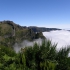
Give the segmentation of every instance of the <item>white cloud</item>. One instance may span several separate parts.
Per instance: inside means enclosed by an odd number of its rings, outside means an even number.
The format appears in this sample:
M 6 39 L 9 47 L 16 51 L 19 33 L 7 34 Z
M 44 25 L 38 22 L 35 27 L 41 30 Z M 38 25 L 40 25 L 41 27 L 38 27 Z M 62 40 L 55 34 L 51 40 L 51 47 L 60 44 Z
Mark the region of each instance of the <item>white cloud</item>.
M 15 45 L 13 47 L 17 54 L 21 49 L 22 48 L 23 48 L 27 46 L 28 47 L 29 46 L 33 46 L 35 42 L 36 43 L 39 45 L 43 44 L 42 43 L 42 39 L 40 38 L 38 39 L 36 39 L 33 41 L 24 40 L 22 43 L 15 43 Z
M 47 38 L 51 40 L 52 40 L 52 44 L 57 43 L 58 43 L 57 46 L 56 50 L 57 49 L 58 50 L 63 47 L 67 47 L 65 46 L 70 45 L 70 32 L 65 30 L 58 30 L 60 31 L 57 30 L 55 31 L 47 32 L 43 32 L 43 35 Z M 26 46 L 33 46 L 33 45 L 35 42 L 40 45 L 41 45 L 42 41 L 42 39 L 37 39 L 32 42 L 26 40 L 25 39 L 22 43 L 18 44 L 17 43 L 13 46 L 15 51 L 18 52 L 22 49 L 20 48 L 24 48 Z
M 58 43 L 57 48 L 58 50 L 63 47 L 67 47 L 65 46 L 70 45 L 70 32 L 69 31 L 61 30 L 60 31 L 56 30 L 58 31 L 45 32 L 43 32 L 43 35 L 47 38 L 53 41 L 51 42 L 54 43 Z

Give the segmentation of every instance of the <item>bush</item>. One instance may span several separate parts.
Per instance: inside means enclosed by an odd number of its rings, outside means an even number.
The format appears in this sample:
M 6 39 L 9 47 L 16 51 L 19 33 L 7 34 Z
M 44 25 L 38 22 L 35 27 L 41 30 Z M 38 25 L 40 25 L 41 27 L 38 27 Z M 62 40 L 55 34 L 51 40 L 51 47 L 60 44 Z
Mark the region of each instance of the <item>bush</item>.
M 61 50 L 57 51 L 56 48 L 57 45 L 56 44 L 52 45 L 51 41 L 48 40 L 44 41 L 46 40 L 43 41 L 41 47 L 39 44 L 38 46 L 36 42 L 32 48 L 32 46 L 23 48 L 22 50 L 21 48 L 21 52 L 17 53 L 15 53 L 15 52 L 12 48 L 3 46 L 1 44 L 0 49 L 0 61 L 1 59 L 0 64 L 0 70 L 70 70 L 70 57 L 68 57 L 69 51 L 70 51 L 70 47 L 66 48 L 62 48 Z

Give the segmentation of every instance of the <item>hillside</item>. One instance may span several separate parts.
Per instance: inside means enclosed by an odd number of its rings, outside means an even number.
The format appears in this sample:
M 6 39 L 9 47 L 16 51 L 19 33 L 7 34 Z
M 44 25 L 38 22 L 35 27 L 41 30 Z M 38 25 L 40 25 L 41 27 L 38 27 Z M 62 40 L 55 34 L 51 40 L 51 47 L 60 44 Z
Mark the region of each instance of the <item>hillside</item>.
M 30 40 L 36 39 L 40 37 L 40 38 L 44 38 L 43 34 L 41 33 L 43 32 L 35 33 L 32 29 L 25 27 L 23 27 L 17 24 L 16 24 L 12 21 L 1 21 L 0 24 L 0 44 L 5 44 L 3 45 L 11 46 L 15 43 L 17 43 L 15 42 L 19 43 L 26 39 L 32 41 Z

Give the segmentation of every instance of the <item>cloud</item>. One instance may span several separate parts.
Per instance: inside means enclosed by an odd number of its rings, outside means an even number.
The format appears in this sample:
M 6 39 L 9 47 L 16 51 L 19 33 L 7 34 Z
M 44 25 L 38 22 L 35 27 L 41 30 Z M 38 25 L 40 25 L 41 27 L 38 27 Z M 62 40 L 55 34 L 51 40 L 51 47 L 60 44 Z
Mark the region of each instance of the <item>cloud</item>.
M 39 45 L 43 44 L 42 43 L 42 39 L 40 38 L 38 39 L 36 39 L 33 41 L 24 40 L 23 42 L 19 43 L 15 43 L 15 45 L 13 47 L 17 54 L 20 50 L 22 49 L 20 48 L 28 47 L 29 46 L 33 46 L 35 42 L 36 43 Z
M 43 34 L 46 38 L 51 40 L 53 45 L 54 43 L 57 44 L 56 50 L 57 49 L 58 50 L 63 47 L 63 48 L 66 47 L 68 46 L 66 45 L 70 45 L 70 32 L 65 30 L 58 30 L 54 31 L 48 32 L 43 32 Z M 16 53 L 20 51 L 22 47 L 23 48 L 27 46 L 33 46 L 35 42 L 39 45 L 43 44 L 42 43 L 42 39 L 40 38 L 38 39 L 37 39 L 32 42 L 31 42 L 27 40 L 25 40 L 21 43 L 20 44 L 16 43 L 15 43 L 14 47 L 13 45 L 15 52 L 16 50 Z M 70 54 L 69 53 L 69 55 L 70 55 Z
M 56 30 L 58 31 L 45 32 L 43 32 L 43 34 L 44 36 L 52 41 L 52 44 L 56 43 L 57 45 L 57 50 L 58 50 L 63 47 L 67 47 L 65 46 L 70 45 L 70 32 L 65 30 L 58 30 L 60 31 Z

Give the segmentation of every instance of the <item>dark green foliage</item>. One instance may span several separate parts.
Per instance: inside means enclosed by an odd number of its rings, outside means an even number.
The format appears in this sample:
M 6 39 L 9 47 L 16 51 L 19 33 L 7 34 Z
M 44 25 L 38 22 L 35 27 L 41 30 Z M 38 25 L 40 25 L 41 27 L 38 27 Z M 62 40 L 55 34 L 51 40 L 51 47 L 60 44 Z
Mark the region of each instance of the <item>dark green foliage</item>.
M 70 47 L 66 48 L 63 48 L 58 52 L 56 60 L 58 61 L 57 69 L 58 68 L 60 69 L 58 70 L 62 69 L 60 70 L 68 70 L 69 64 L 68 66 L 68 62 L 67 58 L 68 60 L 68 55 L 70 51 Z
M 35 36 L 35 40 L 36 39 L 40 38 L 38 37 L 45 38 L 42 33 L 43 32 L 37 32 Z
M 26 47 L 22 49 L 21 50 L 19 53 L 15 53 L 15 52 L 11 47 L 7 47 L 3 45 L 0 45 L 0 70 L 70 70 L 70 57 L 68 57 L 69 51 L 70 51 L 70 47 L 66 48 L 62 48 L 61 50 L 57 51 L 56 52 L 56 47 L 57 45 L 56 44 L 54 45 L 51 44 L 51 41 L 47 40 L 45 42 L 45 39 L 42 43 L 42 45 L 40 46 L 35 43 L 34 46 Z

